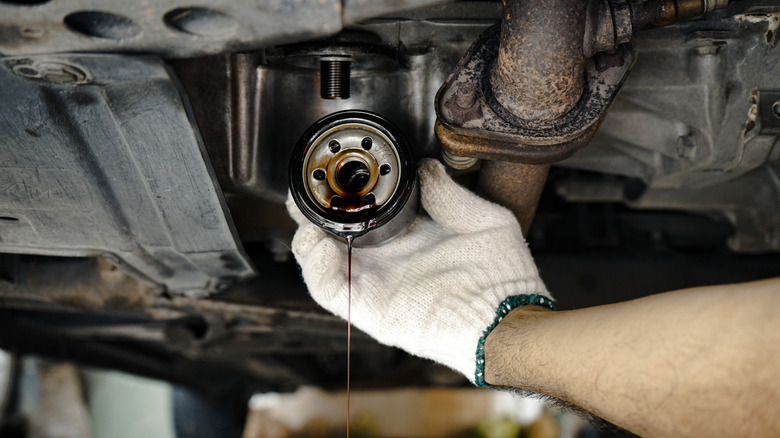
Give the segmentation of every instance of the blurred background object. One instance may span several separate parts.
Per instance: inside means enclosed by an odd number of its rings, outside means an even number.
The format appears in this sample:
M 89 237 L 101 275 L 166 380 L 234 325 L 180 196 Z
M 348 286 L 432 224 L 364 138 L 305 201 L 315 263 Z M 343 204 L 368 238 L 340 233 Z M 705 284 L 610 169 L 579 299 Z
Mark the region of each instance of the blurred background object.
M 346 393 L 304 386 L 291 393 L 259 393 L 252 396 L 247 405 L 243 398 L 229 393 L 216 394 L 111 370 L 79 367 L 71 363 L 48 360 L 33 356 L 16 357 L 0 350 L 0 373 L 4 396 L 0 420 L 0 438 L 264 438 L 344 437 L 346 433 Z M 548 406 L 540 399 L 519 396 L 511 392 L 474 388 L 431 388 L 409 387 L 401 388 L 354 391 L 352 395 L 352 422 L 349 433 L 354 437 L 497 438 L 599 438 L 613 436 L 599 431 L 578 415 Z

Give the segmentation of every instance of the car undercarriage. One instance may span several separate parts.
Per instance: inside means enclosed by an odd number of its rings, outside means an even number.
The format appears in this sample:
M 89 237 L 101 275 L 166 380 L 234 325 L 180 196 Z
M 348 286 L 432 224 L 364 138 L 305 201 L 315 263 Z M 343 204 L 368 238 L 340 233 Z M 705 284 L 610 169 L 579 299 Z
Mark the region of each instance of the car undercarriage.
M 290 391 L 303 384 L 341 389 L 346 375 L 346 326 L 311 301 L 289 248 L 296 226 L 285 209 L 291 153 L 300 135 L 318 119 L 338 111 L 357 108 L 384 116 L 402 131 L 416 158 L 441 158 L 460 182 L 517 212 L 545 282 L 564 309 L 615 302 L 682 287 L 765 278 L 780 274 L 780 48 L 780 6 L 771 1 L 590 1 L 577 33 L 568 21 L 557 22 L 565 2 L 384 0 L 214 1 L 207 7 L 162 0 L 149 3 L 1 0 L 0 7 L 0 348 L 19 354 L 37 354 L 161 378 L 208 391 Z M 354 386 L 461 385 L 466 379 L 355 333 L 352 339 Z M 579 68 L 580 93 L 556 115 L 543 114 L 538 103 L 554 95 L 529 72 L 498 80 L 490 68 L 499 56 L 551 73 L 554 60 L 566 74 Z M 547 29 L 531 54 L 511 50 L 510 29 Z M 507 16 L 512 7 L 543 19 L 538 23 L 513 23 Z

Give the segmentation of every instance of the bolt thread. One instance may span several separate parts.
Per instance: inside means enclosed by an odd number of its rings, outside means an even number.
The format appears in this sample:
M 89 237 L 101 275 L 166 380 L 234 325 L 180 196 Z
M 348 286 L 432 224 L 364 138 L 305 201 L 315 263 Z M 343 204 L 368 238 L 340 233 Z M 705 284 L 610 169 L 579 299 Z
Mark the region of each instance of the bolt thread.
M 348 99 L 350 96 L 350 69 L 351 63 L 347 60 L 320 60 L 320 94 L 323 99 Z
M 451 153 L 445 149 L 442 149 L 442 158 L 445 164 L 452 168 L 456 170 L 465 170 L 474 167 L 477 163 L 479 159 L 472 157 L 458 156 Z

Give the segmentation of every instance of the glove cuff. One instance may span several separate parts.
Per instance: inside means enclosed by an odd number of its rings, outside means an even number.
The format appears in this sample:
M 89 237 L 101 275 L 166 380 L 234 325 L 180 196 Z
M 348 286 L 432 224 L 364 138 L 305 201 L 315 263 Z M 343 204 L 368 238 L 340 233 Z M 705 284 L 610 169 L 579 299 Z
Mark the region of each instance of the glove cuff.
M 494 321 L 484 330 L 482 336 L 478 339 L 476 354 L 476 362 L 474 382 L 476 386 L 488 388 L 493 386 L 486 383 L 484 377 L 485 358 L 484 349 L 485 340 L 492 331 L 506 315 L 516 308 L 528 305 L 538 305 L 546 307 L 553 311 L 557 310 L 557 305 L 554 300 L 546 296 L 538 294 L 522 295 L 510 296 L 503 300 L 496 309 L 496 315 Z

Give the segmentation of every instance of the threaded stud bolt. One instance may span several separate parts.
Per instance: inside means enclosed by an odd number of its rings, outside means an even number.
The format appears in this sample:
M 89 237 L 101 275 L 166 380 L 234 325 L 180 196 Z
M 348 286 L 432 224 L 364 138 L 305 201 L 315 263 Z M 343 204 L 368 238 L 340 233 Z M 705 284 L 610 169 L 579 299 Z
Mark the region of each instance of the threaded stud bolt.
M 348 99 L 350 96 L 350 76 L 351 62 L 349 57 L 329 57 L 320 59 L 320 94 L 323 99 Z

